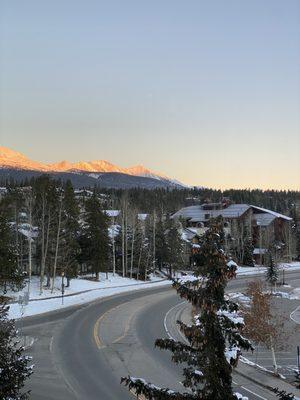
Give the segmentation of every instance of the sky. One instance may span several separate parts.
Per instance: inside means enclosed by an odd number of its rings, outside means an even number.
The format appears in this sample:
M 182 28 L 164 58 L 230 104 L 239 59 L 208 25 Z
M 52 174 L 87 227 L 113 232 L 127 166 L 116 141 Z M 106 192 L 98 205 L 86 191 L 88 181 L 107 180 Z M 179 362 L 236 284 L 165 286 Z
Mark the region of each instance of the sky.
M 300 2 L 296 0 L 151 0 L 102 1 L 98 0 L 0 0 L 0 144 L 20 152 L 37 161 L 54 162 L 66 159 L 70 161 L 104 159 L 124 167 L 141 164 L 191 185 L 200 185 L 217 188 L 253 188 L 300 189 Z

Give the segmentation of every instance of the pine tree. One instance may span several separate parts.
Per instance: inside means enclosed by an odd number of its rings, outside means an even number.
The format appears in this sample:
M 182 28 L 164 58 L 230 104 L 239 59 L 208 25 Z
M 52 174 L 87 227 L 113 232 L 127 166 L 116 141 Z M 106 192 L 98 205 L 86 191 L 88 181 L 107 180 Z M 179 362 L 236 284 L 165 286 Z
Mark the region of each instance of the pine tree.
M 166 388 L 162 389 L 139 378 L 124 377 L 120 380 L 138 395 L 142 395 L 151 400 L 181 400 L 185 399 L 218 400 L 236 400 L 237 396 L 233 393 L 231 376 L 232 366 L 236 364 L 241 349 L 252 349 L 250 342 L 241 335 L 243 324 L 237 317 L 238 306 L 225 298 L 225 288 L 228 280 L 235 276 L 235 266 L 229 264 L 222 248 L 222 221 L 215 221 L 206 233 L 201 246 L 201 256 L 198 261 L 196 274 L 197 278 L 188 282 L 174 281 L 174 286 L 181 297 L 189 301 L 193 306 L 198 314 L 193 325 L 186 325 L 182 322 L 178 322 L 180 328 L 187 340 L 188 344 L 168 339 L 157 339 L 156 344 L 157 348 L 170 350 L 173 354 L 172 358 L 173 362 L 186 364 L 183 371 L 184 378 L 183 385 L 190 390 L 184 393 L 178 393 Z
M 64 219 L 63 228 L 64 232 L 63 239 L 63 243 L 62 266 L 65 272 L 67 280 L 67 288 L 70 284 L 70 279 L 77 277 L 78 269 L 78 263 L 80 248 L 78 241 L 79 225 L 79 208 L 75 197 L 73 188 L 71 182 L 67 181 L 64 192 L 63 204 L 64 210 Z
M 17 336 L 14 321 L 8 319 L 8 307 L 4 304 L 0 304 L 0 355 L 1 353 L 0 362 L 0 398 L 3 400 L 25 400 L 29 399 L 29 393 L 27 392 L 22 393 L 21 391 L 27 378 L 32 374 L 32 368 L 27 364 L 30 362 L 30 358 L 23 355 L 23 348 L 19 346 L 15 336 Z
M 108 222 L 108 218 L 101 209 L 101 204 L 95 194 L 85 202 L 85 224 L 84 235 L 86 239 L 88 259 L 92 268 L 92 272 L 96 274 L 96 279 L 99 280 L 99 272 L 107 272 L 108 268 L 109 252 Z
M 254 267 L 254 263 L 253 254 L 254 248 L 252 239 L 251 235 L 246 235 L 245 240 L 244 238 L 243 261 L 243 265 Z
M 166 262 L 168 263 L 170 271 L 170 275 L 172 278 L 173 273 L 183 265 L 183 243 L 177 223 L 173 219 L 167 220 L 166 239 L 165 237 L 166 245 Z
M 287 392 L 283 390 L 278 390 L 280 389 L 277 388 L 273 389 L 273 390 L 277 397 L 281 400 L 295 400 L 295 396 L 291 393 L 287 393 Z
M 0 288 L 3 293 L 6 294 L 8 289 L 15 290 L 21 289 L 24 285 L 24 275 L 18 266 L 17 259 L 17 254 L 11 228 L 8 222 L 4 211 L 1 207 L 0 212 L 0 276 Z
M 266 278 L 267 282 L 271 285 L 272 291 L 273 289 L 273 287 L 276 286 L 279 276 L 278 266 L 275 264 L 273 256 L 271 251 L 269 251 L 268 254 L 268 261 L 266 274 Z
M 163 221 L 162 216 L 160 216 L 157 223 L 156 228 L 156 255 L 157 265 L 160 270 L 164 265 L 167 261 L 167 248 L 165 230 L 165 225 Z

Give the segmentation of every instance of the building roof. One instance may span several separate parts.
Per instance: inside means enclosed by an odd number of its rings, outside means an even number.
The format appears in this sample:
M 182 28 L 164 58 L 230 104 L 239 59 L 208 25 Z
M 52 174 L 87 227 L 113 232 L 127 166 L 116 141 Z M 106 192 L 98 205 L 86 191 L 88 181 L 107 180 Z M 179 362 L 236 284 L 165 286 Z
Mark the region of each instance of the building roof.
M 212 210 L 203 210 L 201 206 L 192 206 L 183 208 L 174 214 L 171 218 L 178 218 L 182 217 L 190 220 L 193 222 L 203 222 L 211 218 L 215 218 L 219 216 L 223 216 L 225 218 L 237 218 L 243 215 L 250 207 L 249 205 L 245 204 L 233 204 L 224 209 Z
M 221 216 L 226 219 L 235 219 L 240 217 L 246 212 L 250 209 L 252 209 L 254 214 L 254 218 L 263 225 L 267 226 L 276 218 L 281 218 L 288 221 L 292 220 L 292 218 L 286 216 L 275 212 L 270 210 L 255 206 L 246 204 L 232 204 L 227 207 L 222 209 L 212 210 L 204 210 L 201 205 L 192 206 L 183 208 L 175 213 L 171 218 L 179 218 L 181 217 L 192 222 L 203 222 L 215 217 Z
M 260 212 L 264 212 L 272 215 L 277 218 L 281 218 L 291 222 L 292 218 L 276 212 L 263 208 L 251 205 L 250 207 L 254 209 L 254 213 L 256 210 Z
M 104 211 L 108 217 L 117 217 L 120 213 L 120 211 L 118 210 L 104 210 Z
M 254 214 L 254 220 L 256 221 L 257 225 L 262 226 L 267 226 L 271 224 L 276 218 L 275 216 L 269 213 L 257 213 L 259 214 Z

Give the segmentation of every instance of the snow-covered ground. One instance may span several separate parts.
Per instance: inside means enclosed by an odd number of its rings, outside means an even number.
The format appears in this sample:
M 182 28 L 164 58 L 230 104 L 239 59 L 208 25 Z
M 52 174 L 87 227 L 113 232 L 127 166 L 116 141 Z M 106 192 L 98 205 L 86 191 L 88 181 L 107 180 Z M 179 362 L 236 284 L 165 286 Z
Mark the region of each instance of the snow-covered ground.
M 266 273 L 267 268 L 262 266 L 248 267 L 238 266 L 237 270 L 237 274 L 238 276 L 251 275 L 258 274 L 262 274 Z M 279 271 L 285 270 L 286 271 L 292 271 L 300 269 L 300 262 L 293 262 L 291 263 L 284 263 L 279 265 Z
M 152 287 L 166 285 L 170 285 L 171 282 L 158 277 L 152 277 L 150 282 L 145 282 L 127 278 L 123 278 L 117 275 L 109 274 L 108 280 L 101 274 L 100 281 L 98 282 L 78 278 L 72 280 L 70 288 L 65 288 L 65 293 L 62 305 L 61 288 L 61 278 L 57 278 L 55 284 L 55 289 L 52 294 L 50 289 L 44 289 L 42 294 L 39 293 L 39 279 L 33 276 L 30 289 L 30 300 L 27 306 L 21 306 L 18 302 L 19 296 L 24 294 L 27 290 L 27 286 L 20 292 L 8 294 L 14 296 L 16 303 L 10 304 L 9 317 L 17 319 L 17 318 L 35 315 L 89 302 L 101 298 L 107 297 L 116 294 Z
M 15 303 L 11 304 L 9 314 L 10 318 L 17 318 L 35 315 L 89 302 L 101 298 L 107 297 L 112 295 L 145 288 L 164 285 L 170 285 L 171 281 L 164 280 L 160 277 L 151 276 L 151 282 L 145 282 L 127 278 L 123 278 L 117 275 L 113 276 L 110 273 L 107 280 L 105 274 L 101 274 L 99 282 L 78 278 L 72 280 L 70 288 L 65 288 L 65 293 L 62 305 L 61 290 L 61 279 L 59 276 L 55 282 L 55 287 L 53 293 L 48 289 L 44 289 L 42 294 L 39 293 L 39 279 L 33 276 L 30 289 L 30 301 L 25 307 L 21 307 L 18 303 L 19 296 L 23 294 L 28 290 L 26 286 L 23 291 L 15 293 L 8 293 L 8 295 L 15 298 Z M 267 271 L 265 267 L 238 267 L 237 274 L 239 276 L 252 275 L 260 273 L 263 274 Z M 300 263 L 283 264 L 279 268 L 291 271 L 300 269 Z M 300 289 L 294 288 L 293 298 L 300 298 Z M 195 277 L 187 276 L 184 280 L 191 280 Z

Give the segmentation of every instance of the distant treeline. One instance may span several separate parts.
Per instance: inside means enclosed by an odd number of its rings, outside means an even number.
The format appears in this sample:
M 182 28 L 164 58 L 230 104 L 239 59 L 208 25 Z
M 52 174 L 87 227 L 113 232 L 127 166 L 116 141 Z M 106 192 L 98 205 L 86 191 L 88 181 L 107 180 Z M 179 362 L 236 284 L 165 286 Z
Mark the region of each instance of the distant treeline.
M 125 189 L 89 188 L 84 189 L 94 190 L 99 193 L 107 194 L 109 199 L 107 206 L 109 208 L 114 208 L 119 202 L 125 191 L 127 192 L 130 203 L 142 212 L 150 213 L 154 210 L 158 210 L 164 213 L 172 213 L 185 206 L 195 205 L 210 201 L 215 202 L 219 202 L 228 197 L 233 203 L 243 203 L 250 204 L 266 208 L 280 213 L 293 214 L 296 205 L 300 206 L 300 191 L 245 189 L 230 189 L 222 191 L 214 189 L 204 188 L 163 189 L 162 188 L 152 189 L 143 189 L 139 188 L 123 190 Z M 0 181 L 1 187 L 33 186 L 36 178 L 31 178 L 18 183 L 11 179 L 9 180 Z M 56 181 L 58 187 L 64 185 L 62 181 Z

